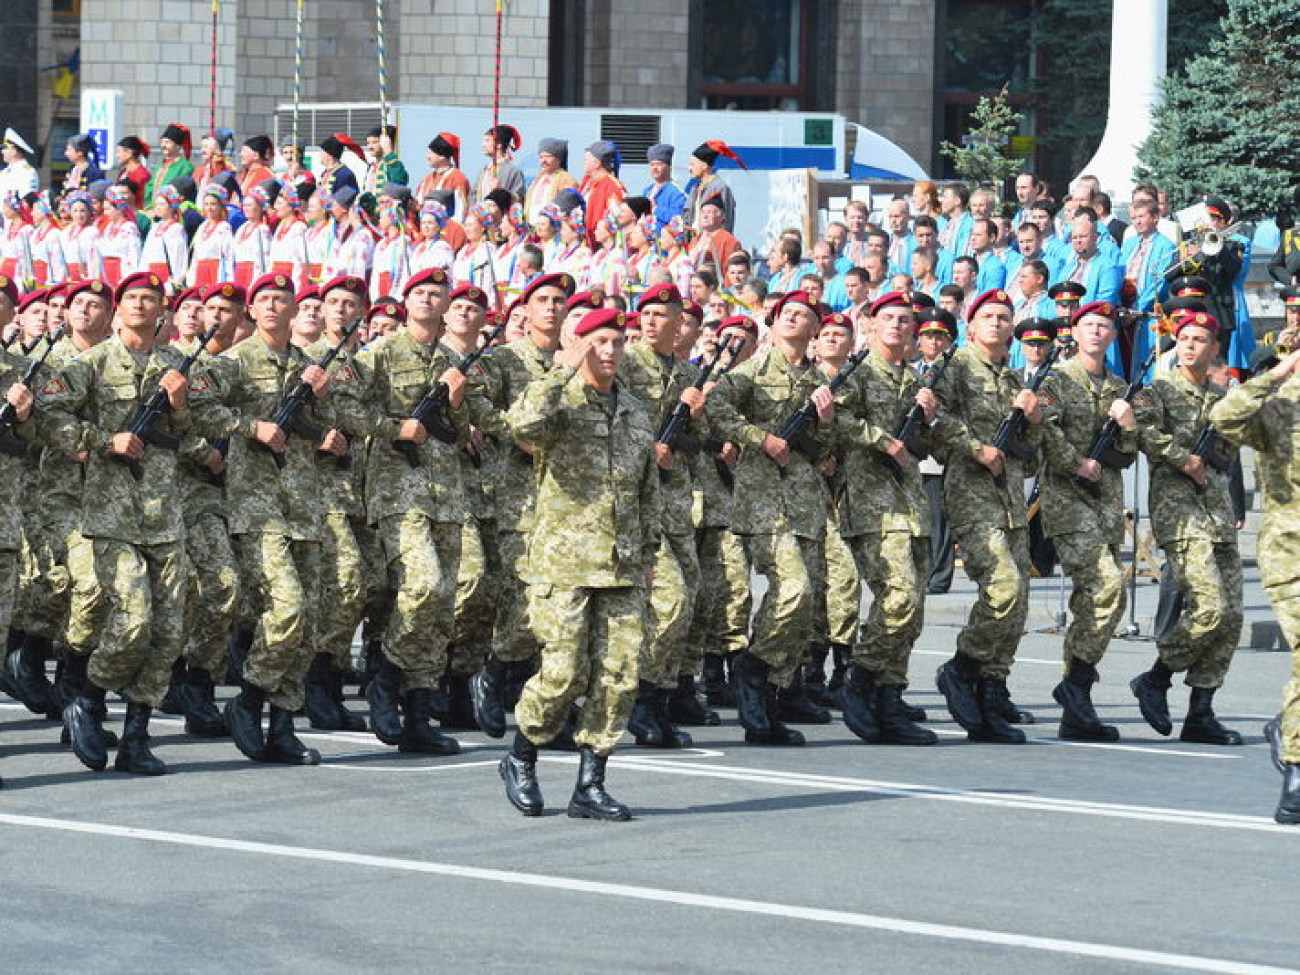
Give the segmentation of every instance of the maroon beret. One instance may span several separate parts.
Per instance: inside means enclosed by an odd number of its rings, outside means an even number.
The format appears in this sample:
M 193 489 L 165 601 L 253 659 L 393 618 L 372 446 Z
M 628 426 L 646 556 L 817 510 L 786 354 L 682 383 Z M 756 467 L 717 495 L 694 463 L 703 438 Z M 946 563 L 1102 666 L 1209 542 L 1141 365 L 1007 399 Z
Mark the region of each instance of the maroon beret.
M 450 284 L 450 279 L 446 270 L 441 268 L 427 268 L 416 273 L 407 280 L 403 289 L 403 297 L 407 297 L 414 288 L 423 285 L 437 285 L 446 286 Z
M 683 299 L 678 288 L 672 284 L 658 284 L 648 288 L 642 293 L 637 302 L 636 309 L 639 312 L 649 305 L 658 304 L 681 303 Z
M 582 318 L 572 333 L 578 337 L 585 336 L 603 328 L 609 328 L 621 331 L 625 330 L 628 316 L 623 312 L 616 309 L 601 308 L 588 311 Z
M 1005 290 L 1000 288 L 995 288 L 978 295 L 971 303 L 965 316 L 968 322 L 973 320 L 975 315 L 983 306 L 995 304 L 1004 306 L 1009 309 L 1014 310 L 1014 305 L 1011 298 Z
M 528 284 L 520 296 L 520 301 L 527 303 L 533 295 L 543 288 L 552 287 L 560 289 L 565 295 L 566 300 L 574 295 L 576 284 L 572 276 L 562 273 L 541 275 Z
M 464 300 L 474 303 L 484 310 L 488 310 L 488 294 L 481 288 L 473 284 L 465 283 L 455 288 L 449 296 L 449 301 Z
M 164 283 L 158 275 L 150 271 L 138 271 L 124 277 L 118 285 L 114 294 L 115 299 L 119 304 L 126 292 L 133 290 L 150 290 L 162 297 L 165 293 Z

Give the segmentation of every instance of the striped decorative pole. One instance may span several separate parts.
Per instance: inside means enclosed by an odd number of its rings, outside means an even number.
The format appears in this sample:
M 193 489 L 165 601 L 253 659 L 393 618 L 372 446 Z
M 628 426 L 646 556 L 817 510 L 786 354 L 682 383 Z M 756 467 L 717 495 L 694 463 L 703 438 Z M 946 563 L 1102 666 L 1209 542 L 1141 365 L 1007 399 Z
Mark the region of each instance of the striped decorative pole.
M 210 132 L 215 135 L 216 127 L 217 78 L 218 40 L 219 8 L 219 0 L 212 0 L 211 7 L 212 20 L 211 35 L 210 74 Z
M 494 74 L 493 125 L 494 131 L 499 124 L 500 94 L 502 51 L 504 0 L 496 0 L 495 11 L 495 51 Z
M 379 91 L 381 106 L 381 125 L 386 126 L 389 121 L 389 110 L 387 89 L 385 26 L 385 5 L 384 0 L 376 0 L 376 25 L 379 77 Z
M 293 141 L 296 146 L 299 140 L 299 113 L 301 98 L 301 90 L 303 59 L 304 8 L 305 0 L 297 0 L 296 8 L 296 18 L 293 119 L 292 125 Z

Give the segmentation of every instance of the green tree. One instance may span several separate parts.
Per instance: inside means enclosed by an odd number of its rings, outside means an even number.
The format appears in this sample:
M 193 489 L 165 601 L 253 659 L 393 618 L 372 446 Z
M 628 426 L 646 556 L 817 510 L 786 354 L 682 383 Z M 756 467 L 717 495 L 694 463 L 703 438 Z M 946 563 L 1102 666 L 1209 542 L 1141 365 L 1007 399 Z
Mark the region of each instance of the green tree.
M 996 185 L 1020 171 L 1020 160 L 1007 155 L 1006 150 L 1022 116 L 1008 103 L 1008 92 L 1005 87 L 995 96 L 981 96 L 971 115 L 972 127 L 961 146 L 945 141 L 940 145 L 940 152 L 952 161 L 954 169 L 961 178 L 975 186 L 990 184 Z
M 1139 177 L 1149 178 L 1167 190 L 1177 206 L 1211 191 L 1230 200 L 1244 217 L 1269 216 L 1290 201 L 1300 186 L 1300 66 L 1295 57 L 1295 33 L 1300 21 L 1300 0 L 1228 0 L 1226 16 L 1220 21 L 1218 34 L 1182 70 L 1166 79 L 1162 101 L 1154 112 L 1152 134 L 1139 150 Z

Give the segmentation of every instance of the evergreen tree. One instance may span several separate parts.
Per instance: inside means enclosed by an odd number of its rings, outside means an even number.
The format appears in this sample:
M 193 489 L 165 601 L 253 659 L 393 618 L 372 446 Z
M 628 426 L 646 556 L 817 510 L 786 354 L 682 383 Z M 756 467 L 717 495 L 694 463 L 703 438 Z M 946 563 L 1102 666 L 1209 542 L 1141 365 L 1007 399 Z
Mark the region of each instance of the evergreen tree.
M 1226 197 L 1246 217 L 1268 216 L 1291 202 L 1300 184 L 1300 66 L 1295 59 L 1295 33 L 1300 22 L 1300 0 L 1228 0 L 1227 13 L 1200 54 L 1189 59 L 1183 71 L 1167 77 L 1163 100 L 1154 112 L 1152 134 L 1140 149 L 1140 177 L 1149 178 L 1168 191 L 1175 205 L 1187 204 L 1208 191 Z
M 961 178 L 974 186 L 989 184 L 1000 185 L 1002 181 L 1016 174 L 1020 169 L 1020 161 L 1007 155 L 1006 148 L 1022 116 L 1008 103 L 1008 90 L 1004 87 L 996 96 L 981 96 L 971 116 L 972 128 L 961 146 L 945 141 L 940 146 L 941 153 L 952 160 L 954 169 Z

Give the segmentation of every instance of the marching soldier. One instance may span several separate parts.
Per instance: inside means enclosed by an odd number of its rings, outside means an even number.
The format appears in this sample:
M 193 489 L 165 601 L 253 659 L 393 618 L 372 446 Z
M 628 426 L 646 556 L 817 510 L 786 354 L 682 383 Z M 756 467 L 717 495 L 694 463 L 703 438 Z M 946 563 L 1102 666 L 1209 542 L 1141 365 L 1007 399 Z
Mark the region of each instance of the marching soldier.
M 1189 709 L 1179 737 L 1182 741 L 1223 745 L 1241 745 L 1241 735 L 1218 722 L 1211 703 L 1232 662 L 1243 623 L 1241 566 L 1227 476 L 1230 458 L 1214 432 L 1205 435 L 1211 409 L 1226 391 L 1209 379 L 1209 370 L 1218 352 L 1219 323 L 1209 313 L 1197 312 L 1178 317 L 1175 326 L 1177 366 L 1165 378 L 1159 378 L 1135 397 L 1139 447 L 1150 458 L 1150 511 L 1153 532 L 1170 565 L 1176 588 L 1181 591 L 1187 607 L 1172 628 L 1158 639 L 1158 661 L 1130 684 L 1145 719 L 1162 736 L 1172 732 L 1167 695 L 1174 673 L 1186 672 L 1185 681 L 1191 689 Z

